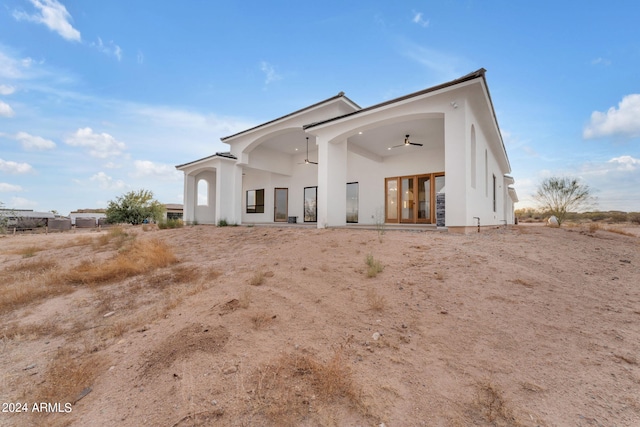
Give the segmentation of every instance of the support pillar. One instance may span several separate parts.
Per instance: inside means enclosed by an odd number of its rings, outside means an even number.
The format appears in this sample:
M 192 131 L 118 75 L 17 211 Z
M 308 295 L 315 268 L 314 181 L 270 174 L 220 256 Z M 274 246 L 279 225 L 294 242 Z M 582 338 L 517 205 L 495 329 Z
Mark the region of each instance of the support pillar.
M 347 171 L 347 141 L 330 142 L 318 136 L 316 140 L 318 147 L 318 197 L 317 201 L 318 223 L 318 228 L 321 228 L 346 225 L 346 193 Z

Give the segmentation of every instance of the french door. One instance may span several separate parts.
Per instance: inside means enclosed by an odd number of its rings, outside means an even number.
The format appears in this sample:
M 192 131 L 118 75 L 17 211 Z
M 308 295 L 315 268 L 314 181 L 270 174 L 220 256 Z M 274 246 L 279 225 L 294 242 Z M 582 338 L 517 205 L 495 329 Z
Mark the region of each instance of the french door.
M 385 222 L 392 223 L 435 223 L 435 195 L 438 190 L 437 186 L 443 185 L 444 177 L 444 173 L 432 173 L 412 176 L 390 177 L 385 179 Z

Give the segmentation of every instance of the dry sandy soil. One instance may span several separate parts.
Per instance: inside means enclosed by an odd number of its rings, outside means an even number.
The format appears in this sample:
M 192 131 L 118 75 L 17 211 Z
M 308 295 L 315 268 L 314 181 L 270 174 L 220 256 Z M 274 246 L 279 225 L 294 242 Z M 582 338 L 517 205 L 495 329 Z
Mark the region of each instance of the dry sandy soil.
M 519 226 L 463 235 L 453 233 L 388 231 L 380 236 L 375 230 L 197 226 L 173 230 L 126 229 L 128 237 L 101 237 L 102 232 L 0 237 L 0 288 L 23 281 L 56 290 L 35 301 L 25 301 L 0 309 L 0 402 L 28 403 L 27 413 L 0 413 L 0 425 L 109 426 L 272 426 L 291 425 L 314 426 L 640 426 L 640 237 L 598 229 Z M 155 239 L 166 243 L 178 260 L 144 273 L 105 282 L 63 283 L 82 261 L 98 269 L 129 246 L 133 236 L 137 242 Z M 33 403 L 51 403 L 47 413 L 33 413 Z M 379 261 L 382 271 L 368 273 L 367 255 L 372 265 Z

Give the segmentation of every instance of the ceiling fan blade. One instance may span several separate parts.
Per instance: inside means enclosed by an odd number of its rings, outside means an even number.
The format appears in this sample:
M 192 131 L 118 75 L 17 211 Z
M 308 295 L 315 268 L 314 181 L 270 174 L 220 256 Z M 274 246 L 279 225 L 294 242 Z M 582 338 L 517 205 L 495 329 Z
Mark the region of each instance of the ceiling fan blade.
M 418 146 L 423 146 L 423 144 L 421 143 L 415 143 L 411 142 L 408 144 Z

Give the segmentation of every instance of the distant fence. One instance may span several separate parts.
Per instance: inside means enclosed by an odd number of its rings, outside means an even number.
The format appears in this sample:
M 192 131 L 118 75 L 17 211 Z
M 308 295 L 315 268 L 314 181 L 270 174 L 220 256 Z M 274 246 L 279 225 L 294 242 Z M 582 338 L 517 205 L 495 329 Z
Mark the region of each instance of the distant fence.
M 75 229 L 107 228 L 111 225 L 107 223 L 106 218 L 99 218 L 96 222 L 96 218 L 90 217 L 76 218 L 76 223 L 74 227 L 70 218 L 19 218 L 5 225 L 4 228 L 0 227 L 0 234 L 32 233 L 34 234 L 41 233 L 69 231 Z

